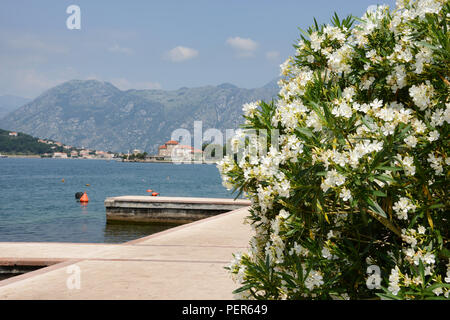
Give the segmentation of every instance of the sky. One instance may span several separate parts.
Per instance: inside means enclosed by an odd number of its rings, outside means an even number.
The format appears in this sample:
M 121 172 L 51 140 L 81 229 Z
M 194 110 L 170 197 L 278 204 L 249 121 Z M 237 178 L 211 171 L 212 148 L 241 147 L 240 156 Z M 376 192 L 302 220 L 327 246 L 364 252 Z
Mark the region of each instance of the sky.
M 130 0 L 126 1 L 86 0 L 2 0 L 0 4 L 0 95 L 10 94 L 33 99 L 53 86 L 72 79 L 94 79 L 110 82 L 122 90 L 135 89 L 154 89 L 173 90 L 183 87 L 194 87 L 229 83 L 246 88 L 256 88 L 264 85 L 279 75 L 280 64 L 295 52 L 293 46 L 299 38 L 299 28 L 306 29 L 312 24 L 315 17 L 319 23 L 328 23 L 335 12 L 342 18 L 350 14 L 360 17 L 370 5 L 386 4 L 393 8 L 396 0 L 175 0 Z M 77 21 L 70 18 L 74 11 L 66 12 L 71 4 L 80 8 L 80 29 L 68 29 L 67 20 L 73 25 Z

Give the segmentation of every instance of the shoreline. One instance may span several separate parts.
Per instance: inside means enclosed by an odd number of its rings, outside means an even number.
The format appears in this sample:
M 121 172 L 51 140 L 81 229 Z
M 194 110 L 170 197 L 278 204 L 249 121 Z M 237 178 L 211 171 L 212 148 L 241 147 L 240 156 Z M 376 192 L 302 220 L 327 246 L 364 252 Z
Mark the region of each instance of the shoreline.
M 205 160 L 201 161 L 183 161 L 161 160 L 123 160 L 119 158 L 114 158 L 110 159 L 104 158 L 64 158 L 42 157 L 39 155 L 16 155 L 2 154 L 3 156 L 7 156 L 3 159 L 46 159 L 69 160 L 98 160 L 109 161 L 129 163 L 161 163 L 184 164 L 216 164 L 216 161 L 209 161 Z
M 116 159 L 117 158 L 112 159 L 100 158 L 61 158 L 45 157 L 41 157 L 40 155 L 15 155 L 3 154 L 1 155 L 6 156 L 6 160 L 7 158 L 16 159 L 52 159 L 71 160 L 100 160 L 115 161 Z
M 6 154 L 1 154 L 2 156 L 6 156 L 8 158 L 41 158 L 41 156 L 39 155 L 22 155 L 12 154 L 14 155 Z
M 124 160 L 119 162 L 139 163 L 163 163 L 182 164 L 215 164 L 218 162 L 216 161 L 208 161 L 204 160 L 200 161 L 182 161 L 164 160 Z

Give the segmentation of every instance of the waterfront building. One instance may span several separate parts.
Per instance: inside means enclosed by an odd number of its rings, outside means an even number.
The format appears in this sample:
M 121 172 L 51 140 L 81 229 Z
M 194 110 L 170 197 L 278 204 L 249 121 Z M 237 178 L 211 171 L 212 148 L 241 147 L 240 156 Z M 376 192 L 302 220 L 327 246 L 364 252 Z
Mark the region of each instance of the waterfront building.
M 67 154 L 62 152 L 57 152 L 53 153 L 53 158 L 68 158 Z
M 186 145 L 180 145 L 177 141 L 169 140 L 165 144 L 160 146 L 158 150 L 158 157 L 163 157 L 167 159 L 175 158 L 179 160 L 202 160 L 203 156 L 203 151 Z

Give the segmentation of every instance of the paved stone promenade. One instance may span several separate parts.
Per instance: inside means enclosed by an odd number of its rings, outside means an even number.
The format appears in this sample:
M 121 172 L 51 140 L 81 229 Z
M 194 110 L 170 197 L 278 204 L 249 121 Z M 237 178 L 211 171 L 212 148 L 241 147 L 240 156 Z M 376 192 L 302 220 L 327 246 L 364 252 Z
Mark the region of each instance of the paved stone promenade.
M 122 244 L 31 243 L 0 243 L 0 265 L 49 265 L 47 267 L 18 276 L 0 281 L 0 299 L 154 299 L 163 300 L 186 299 L 233 299 L 232 292 L 236 287 L 224 268 L 232 260 L 232 253 L 244 251 L 248 244 L 251 234 L 251 226 L 243 224 L 244 217 L 248 215 L 247 208 L 243 208 L 177 227 L 146 237 Z M 76 284 L 75 276 L 79 270 L 80 288 L 69 288 L 71 284 Z

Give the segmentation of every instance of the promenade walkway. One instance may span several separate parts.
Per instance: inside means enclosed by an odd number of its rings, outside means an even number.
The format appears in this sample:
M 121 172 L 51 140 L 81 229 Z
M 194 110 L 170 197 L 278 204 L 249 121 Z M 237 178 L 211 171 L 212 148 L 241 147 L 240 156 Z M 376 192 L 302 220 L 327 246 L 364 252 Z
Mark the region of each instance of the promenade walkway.
M 233 299 L 232 292 L 236 287 L 224 267 L 228 265 L 232 258 L 232 253 L 245 251 L 251 236 L 251 227 L 243 224 L 244 217 L 248 215 L 247 208 L 243 208 L 177 227 L 146 237 L 122 244 L 29 243 L 0 243 L 0 265 L 49 265 L 44 268 L 4 280 L 0 282 L 0 299 L 151 299 L 166 300 L 189 299 Z M 80 275 L 79 289 L 70 285 L 76 274 Z

